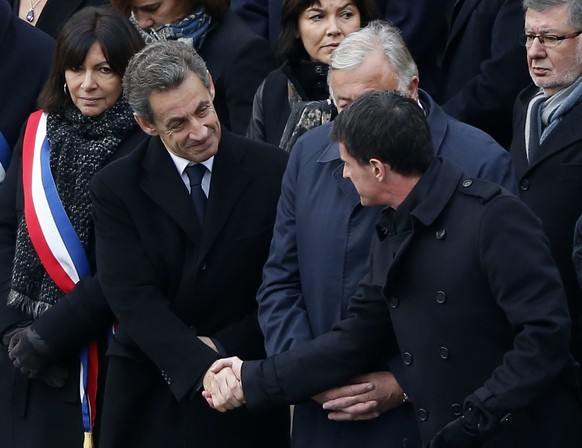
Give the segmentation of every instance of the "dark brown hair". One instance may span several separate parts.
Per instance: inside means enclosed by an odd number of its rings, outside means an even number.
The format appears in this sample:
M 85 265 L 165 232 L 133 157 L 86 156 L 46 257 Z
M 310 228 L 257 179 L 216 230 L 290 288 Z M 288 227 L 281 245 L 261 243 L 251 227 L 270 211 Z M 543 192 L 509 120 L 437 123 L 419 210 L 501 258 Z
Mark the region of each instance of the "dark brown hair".
M 183 0 L 184 4 L 187 5 L 187 15 L 192 14 L 198 7 L 203 6 L 211 17 L 215 20 L 220 20 L 222 18 L 229 8 L 229 0 Z M 110 0 L 112 7 L 128 16 L 131 11 L 131 0 Z
M 74 14 L 65 24 L 59 33 L 53 60 L 49 76 L 40 94 L 39 101 L 39 107 L 48 112 L 71 103 L 69 95 L 64 92 L 65 71 L 83 64 L 89 50 L 94 43 L 98 43 L 113 72 L 123 78 L 129 59 L 145 45 L 138 32 L 123 15 L 107 6 L 100 7 L 87 7 Z
M 307 59 L 309 61 L 309 56 L 306 51 L 300 38 L 296 37 L 298 29 L 298 23 L 300 15 L 311 6 L 321 3 L 319 0 L 285 0 L 281 12 L 281 19 L 279 33 L 277 43 L 277 56 L 281 62 L 288 60 L 294 61 Z M 361 18 L 361 27 L 366 26 L 369 22 L 380 18 L 380 14 L 375 0 L 350 0 L 358 10 Z

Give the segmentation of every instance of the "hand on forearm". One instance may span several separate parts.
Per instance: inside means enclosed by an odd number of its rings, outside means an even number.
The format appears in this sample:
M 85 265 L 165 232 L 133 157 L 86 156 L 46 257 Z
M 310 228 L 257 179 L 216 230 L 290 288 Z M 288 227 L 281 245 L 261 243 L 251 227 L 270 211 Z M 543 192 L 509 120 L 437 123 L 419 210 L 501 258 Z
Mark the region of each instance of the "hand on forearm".
M 375 418 L 388 410 L 393 409 L 401 405 L 403 401 L 403 391 L 391 372 L 374 372 L 355 377 L 353 384 L 334 389 L 325 393 L 326 400 L 323 404 L 323 409 L 331 411 L 328 415 L 329 419 L 338 421 L 351 420 L 365 420 Z
M 203 380 L 204 389 L 203 396 L 211 407 L 222 412 L 242 406 L 245 403 L 241 380 L 241 374 L 242 362 L 239 358 L 233 357 L 217 360 L 206 373 Z

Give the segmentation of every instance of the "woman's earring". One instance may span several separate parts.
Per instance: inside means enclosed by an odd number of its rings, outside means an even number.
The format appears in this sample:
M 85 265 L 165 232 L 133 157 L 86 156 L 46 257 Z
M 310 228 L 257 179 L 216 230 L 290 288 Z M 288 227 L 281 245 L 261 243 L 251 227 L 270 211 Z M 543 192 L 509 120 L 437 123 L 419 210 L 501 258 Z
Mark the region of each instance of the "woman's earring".
M 67 84 L 65 81 L 63 88 L 63 90 L 65 94 L 66 95 L 68 96 L 69 95 L 67 85 Z

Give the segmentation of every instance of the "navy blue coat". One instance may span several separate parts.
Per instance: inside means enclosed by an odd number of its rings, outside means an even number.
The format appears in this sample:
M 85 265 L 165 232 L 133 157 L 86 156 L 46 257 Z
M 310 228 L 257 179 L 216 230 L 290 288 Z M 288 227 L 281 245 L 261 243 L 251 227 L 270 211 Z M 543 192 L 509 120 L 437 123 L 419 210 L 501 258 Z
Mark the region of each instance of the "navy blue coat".
M 412 223 L 411 231 L 394 235 L 388 226 L 373 239 L 368 272 L 350 303 L 347 317 L 328 333 L 264 361 L 252 361 L 243 363 L 242 376 L 247 408 L 260 409 L 273 403 L 300 402 L 322 390 L 343 383 L 354 375 L 374 368 L 378 361 L 399 347 L 402 354 L 403 384 L 414 406 L 423 441 L 427 444 L 440 428 L 460 415 L 464 399 L 474 392 L 492 413 L 501 417 L 510 412 L 514 418 L 487 447 L 547 447 L 580 446 L 582 436 L 580 403 L 575 401 L 573 389 L 556 380 L 569 367 L 568 338 L 570 321 L 562 287 L 538 219 L 518 198 L 492 183 L 475 179 L 468 182 L 462 170 L 451 162 L 437 158 L 422 177 L 408 198 Z M 335 221 L 326 215 L 325 222 L 331 224 Z
M 346 317 L 349 301 L 366 270 L 366 261 L 375 223 L 380 215 L 380 208 L 362 208 L 358 195 L 350 181 L 342 177 L 342 164 L 337 143 L 329 142 L 329 124 L 309 131 L 294 146 L 283 180 L 270 255 L 263 272 L 263 281 L 257 297 L 259 304 L 259 321 L 264 334 L 268 354 L 280 353 L 328 332 L 335 323 Z M 374 421 L 339 423 L 327 420 L 325 412 L 312 401 L 295 407 L 293 441 L 296 447 L 347 446 L 375 447 L 384 446 L 401 446 L 405 437 L 413 447 L 415 435 L 410 426 L 410 409 L 402 408 L 395 412 L 386 413 Z M 511 157 L 488 136 L 482 132 L 447 116 L 422 90 L 419 96 L 428 118 L 436 153 L 460 164 L 473 176 L 498 182 L 510 189 L 515 189 L 515 179 Z M 371 370 L 386 370 L 386 362 L 383 358 Z M 400 367 L 392 365 L 391 370 Z
M 274 55 L 266 40 L 252 32 L 234 12 L 228 10 L 217 27 L 210 31 L 205 40 L 199 53 L 206 63 L 213 80 L 216 94 L 213 101 L 222 125 L 231 131 L 240 135 L 245 135 L 251 117 L 253 100 L 256 90 L 270 72 L 276 68 Z
M 274 49 L 277 41 L 280 24 L 281 9 L 283 4 L 283 0 L 231 0 L 230 5 L 231 9 L 240 15 L 240 16 L 247 24 L 251 29 L 268 40 Z
M 449 115 L 483 130 L 491 135 L 505 148 L 509 148 L 512 132 L 512 116 L 513 104 L 518 93 L 531 82 L 528 72 L 525 49 L 518 40 L 524 29 L 524 13 L 521 0 L 465 0 L 451 27 L 441 64 L 441 89 L 437 99 Z

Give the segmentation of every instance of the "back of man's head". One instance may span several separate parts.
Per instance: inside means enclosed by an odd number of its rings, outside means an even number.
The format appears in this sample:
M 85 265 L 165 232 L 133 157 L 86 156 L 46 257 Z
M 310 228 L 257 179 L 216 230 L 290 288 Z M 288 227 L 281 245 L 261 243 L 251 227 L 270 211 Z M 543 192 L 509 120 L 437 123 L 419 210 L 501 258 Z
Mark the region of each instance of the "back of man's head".
M 418 69 L 398 29 L 384 21 L 377 20 L 371 22 L 365 27 L 348 35 L 332 53 L 330 63 L 330 73 L 334 70 L 349 70 L 357 67 L 371 54 L 380 50 L 384 55 L 397 74 L 399 86 L 398 90 L 402 92 L 406 91 L 413 77 L 418 77 Z M 330 78 L 328 74 L 328 85 Z
M 339 114 L 334 123 L 331 135 L 332 139 L 341 142 L 350 156 L 362 164 L 366 164 L 373 158 L 389 165 L 393 171 L 404 176 L 418 176 L 425 172 L 434 157 L 434 153 L 431 136 L 425 114 L 415 101 L 395 92 L 384 92 L 377 91 L 366 93 L 349 105 Z
M 149 103 L 149 98 L 152 92 L 162 92 L 180 86 L 190 73 L 194 73 L 203 83 L 209 89 L 211 82 L 205 62 L 190 45 L 179 41 L 167 41 L 158 41 L 148 45 L 134 56 L 130 61 L 123 80 L 124 93 L 135 114 L 151 122 L 154 118 Z

